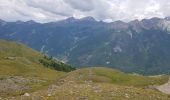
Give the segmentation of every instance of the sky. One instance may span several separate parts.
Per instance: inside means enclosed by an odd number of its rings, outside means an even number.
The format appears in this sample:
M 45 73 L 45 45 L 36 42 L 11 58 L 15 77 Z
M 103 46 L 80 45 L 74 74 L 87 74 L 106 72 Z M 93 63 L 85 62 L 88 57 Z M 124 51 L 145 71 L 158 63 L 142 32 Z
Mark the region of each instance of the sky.
M 33 20 L 35 21 L 45 23 L 43 22 L 48 22 L 60 20 L 70 17 L 80 18 L 90 16 L 94 17 L 97 20 L 102 20 L 108 22 L 119 20 L 121 20 L 127 22 L 136 19 L 141 19 L 154 17 L 158 17 L 162 18 L 165 17 L 170 16 L 170 0 L 0 0 L 0 19 L 7 21 L 15 21 L 19 20 L 24 21 Z

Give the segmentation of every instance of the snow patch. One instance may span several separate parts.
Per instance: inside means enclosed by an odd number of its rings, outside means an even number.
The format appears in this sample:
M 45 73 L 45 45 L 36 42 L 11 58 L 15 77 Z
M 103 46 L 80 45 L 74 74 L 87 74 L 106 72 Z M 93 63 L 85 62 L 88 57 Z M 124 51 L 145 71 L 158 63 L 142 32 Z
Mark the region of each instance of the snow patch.
M 115 53 L 120 52 L 122 52 L 122 50 L 120 46 L 117 46 L 113 48 L 113 49 Z
M 109 60 L 108 62 L 107 60 L 106 64 L 110 64 Z
M 130 35 L 131 38 L 133 38 L 133 35 L 131 31 L 128 31 L 127 34 Z

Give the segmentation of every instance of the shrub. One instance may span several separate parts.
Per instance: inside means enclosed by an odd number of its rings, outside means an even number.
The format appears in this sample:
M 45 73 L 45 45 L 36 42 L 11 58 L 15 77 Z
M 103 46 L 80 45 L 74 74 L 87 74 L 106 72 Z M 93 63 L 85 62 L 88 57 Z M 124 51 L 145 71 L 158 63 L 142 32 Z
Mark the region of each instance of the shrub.
M 68 64 L 63 63 L 52 58 L 54 57 L 50 56 L 44 55 L 45 56 L 41 59 L 39 59 L 39 62 L 45 66 L 51 68 L 52 68 L 59 71 L 69 72 L 74 70 L 77 69 Z

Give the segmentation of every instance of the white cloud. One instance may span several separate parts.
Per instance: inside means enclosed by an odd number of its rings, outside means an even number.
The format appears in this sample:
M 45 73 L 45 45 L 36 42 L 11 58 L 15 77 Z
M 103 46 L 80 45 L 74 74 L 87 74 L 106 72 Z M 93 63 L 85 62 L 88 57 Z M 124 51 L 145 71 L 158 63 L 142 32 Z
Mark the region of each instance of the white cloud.
M 90 11 L 94 9 L 94 5 L 96 0 L 80 0 L 82 1 L 78 0 L 62 0 L 67 4 L 68 4 L 75 9 L 82 11 Z
M 39 22 L 45 22 L 54 21 L 62 19 L 73 16 L 79 18 L 87 16 L 91 16 L 97 19 L 98 20 L 113 21 L 118 20 L 129 21 L 134 19 L 138 19 L 156 17 L 163 17 L 170 16 L 170 0 L 0 0 L 0 19 L 11 21 L 21 20 L 25 21 L 30 20 L 35 20 Z

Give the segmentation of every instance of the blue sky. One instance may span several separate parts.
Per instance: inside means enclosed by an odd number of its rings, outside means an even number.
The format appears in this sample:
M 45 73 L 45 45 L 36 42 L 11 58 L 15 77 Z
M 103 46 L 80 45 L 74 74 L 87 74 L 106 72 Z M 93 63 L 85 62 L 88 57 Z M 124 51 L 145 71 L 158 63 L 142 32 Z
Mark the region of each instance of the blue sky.
M 170 0 L 0 0 L 0 19 L 2 19 L 8 21 L 13 21 L 20 20 L 25 21 L 30 20 L 34 20 L 38 22 L 46 22 L 59 20 L 64 19 L 70 17 L 83 18 L 81 17 L 91 16 L 95 18 L 96 20 L 111 21 L 119 20 L 128 21 L 136 19 L 150 18 L 153 17 L 162 17 L 170 16 Z

